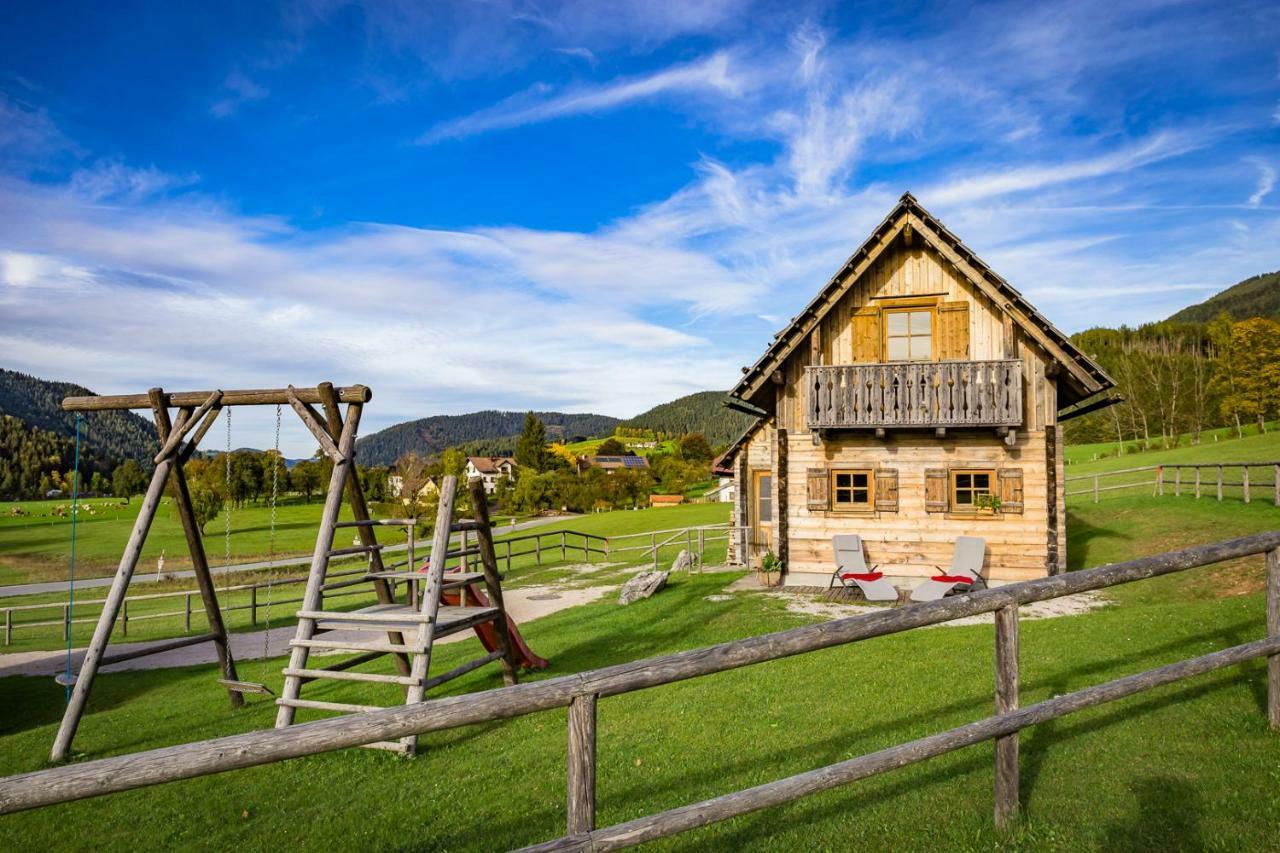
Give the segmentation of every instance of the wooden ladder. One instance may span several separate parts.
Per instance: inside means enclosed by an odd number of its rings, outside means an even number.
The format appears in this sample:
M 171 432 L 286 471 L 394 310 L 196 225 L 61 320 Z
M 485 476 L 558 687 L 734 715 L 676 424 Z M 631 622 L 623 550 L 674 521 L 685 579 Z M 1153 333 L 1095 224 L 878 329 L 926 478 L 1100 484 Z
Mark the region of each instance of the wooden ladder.
M 327 501 L 310 573 L 288 665 L 283 671 L 284 687 L 278 702 L 277 729 L 293 724 L 297 708 L 348 713 L 361 712 L 382 706 L 301 698 L 302 685 L 318 680 L 373 682 L 394 685 L 402 689 L 404 704 L 420 703 L 428 690 L 493 661 L 501 662 L 506 685 L 516 684 L 516 669 L 483 487 L 478 481 L 471 489 L 474 518 L 454 520 L 457 477 L 447 475 L 442 483 L 428 569 L 424 575 L 406 560 L 403 570 L 382 567 L 373 530 L 382 523 L 358 512 L 354 521 L 338 522 L 337 513 L 340 503 L 330 513 Z M 324 610 L 322 600 L 329 559 L 367 552 L 372 562 L 366 578 L 380 589 L 389 589 L 391 581 L 405 580 L 406 601 L 397 603 L 392 596 L 379 593 L 379 603 L 352 612 Z M 434 677 L 429 675 L 432 649 L 436 640 L 491 622 L 499 644 L 495 650 Z M 397 674 L 352 671 L 354 667 L 390 653 L 397 659 Z M 307 665 L 311 650 L 353 653 L 352 657 L 321 668 Z M 352 527 L 364 533 L 360 547 L 332 548 L 334 531 Z M 395 742 L 381 741 L 365 745 L 412 756 L 416 750 L 416 735 Z M 450 560 L 479 556 L 483 572 L 446 572 Z M 489 603 L 466 605 L 468 587 L 483 581 Z M 475 545 L 449 550 L 453 532 L 475 532 Z M 369 633 L 368 639 L 342 639 L 323 636 L 332 631 Z M 442 605 L 443 592 L 458 590 L 459 606 Z M 425 588 L 419 593 L 415 588 L 425 579 Z

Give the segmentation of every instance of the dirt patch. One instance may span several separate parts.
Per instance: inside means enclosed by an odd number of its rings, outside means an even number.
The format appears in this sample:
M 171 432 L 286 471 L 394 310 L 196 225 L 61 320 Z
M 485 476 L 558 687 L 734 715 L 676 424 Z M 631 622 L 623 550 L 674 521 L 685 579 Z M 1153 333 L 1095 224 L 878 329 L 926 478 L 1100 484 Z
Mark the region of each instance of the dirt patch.
M 802 593 L 775 591 L 772 593 L 787 598 L 787 611 L 829 619 L 834 619 L 880 612 L 887 608 L 861 603 L 829 600 Z M 1109 606 L 1111 602 L 1097 593 L 1089 592 L 1031 604 L 1020 608 L 1019 614 L 1022 619 L 1046 619 L 1077 615 Z M 942 627 L 994 623 L 994 614 L 987 613 L 955 620 L 928 627 Z

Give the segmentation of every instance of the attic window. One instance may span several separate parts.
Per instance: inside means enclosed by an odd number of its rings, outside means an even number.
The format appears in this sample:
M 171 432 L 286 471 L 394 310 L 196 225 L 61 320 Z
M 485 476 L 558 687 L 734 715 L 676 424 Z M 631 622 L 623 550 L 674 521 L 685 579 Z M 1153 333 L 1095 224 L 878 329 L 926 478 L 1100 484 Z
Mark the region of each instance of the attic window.
M 934 321 L 934 310 L 930 308 L 924 309 L 885 310 L 885 352 L 887 361 L 927 361 L 933 358 L 932 342 Z

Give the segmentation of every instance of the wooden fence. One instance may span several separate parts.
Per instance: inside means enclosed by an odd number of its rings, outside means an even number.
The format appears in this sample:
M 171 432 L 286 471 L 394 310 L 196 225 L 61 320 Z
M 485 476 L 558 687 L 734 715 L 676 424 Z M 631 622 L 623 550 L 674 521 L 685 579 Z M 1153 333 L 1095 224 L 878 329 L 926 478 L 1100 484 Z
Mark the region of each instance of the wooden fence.
M 660 552 L 665 548 L 671 550 L 679 549 L 688 551 L 694 560 L 691 568 L 699 569 L 703 565 L 707 542 L 729 541 L 729 523 L 723 523 L 643 532 L 609 537 L 607 546 L 609 555 L 640 551 L 642 556 L 652 559 L 655 571 L 660 568 Z M 648 542 L 623 547 L 616 544 L 621 541 L 647 538 Z
M 1247 504 L 1255 498 L 1270 499 L 1275 506 L 1280 506 L 1280 462 L 1224 462 L 1214 463 L 1170 464 L 1134 467 L 1065 478 L 1067 497 L 1091 495 L 1095 504 L 1103 493 L 1150 488 L 1152 496 L 1159 497 L 1169 494 L 1180 497 L 1185 493 L 1198 499 L 1204 496 L 1214 496 L 1219 501 L 1237 494 Z M 1250 469 L 1259 469 L 1270 474 L 1270 481 L 1251 475 Z M 1090 485 L 1072 490 L 1072 483 L 1083 483 Z M 1129 482 L 1115 483 L 1113 479 L 1123 479 Z
M 1003 827 L 1016 815 L 1019 798 L 1019 733 L 1022 729 L 1158 687 L 1266 656 L 1267 712 L 1270 727 L 1280 731 L 1280 534 L 1277 530 L 1125 562 L 792 629 L 664 656 L 509 687 L 323 720 L 277 730 L 258 731 L 48 769 L 0 779 L 0 813 L 7 813 L 413 735 L 499 720 L 568 706 L 567 834 L 529 850 L 609 850 L 635 845 L 783 803 L 990 740 L 995 742 L 995 821 Z M 599 699 L 985 613 L 995 613 L 995 715 L 959 727 L 775 781 L 604 828 L 595 828 L 597 717 Z M 1019 606 L 1261 554 L 1267 555 L 1266 637 L 1211 653 L 1019 707 Z

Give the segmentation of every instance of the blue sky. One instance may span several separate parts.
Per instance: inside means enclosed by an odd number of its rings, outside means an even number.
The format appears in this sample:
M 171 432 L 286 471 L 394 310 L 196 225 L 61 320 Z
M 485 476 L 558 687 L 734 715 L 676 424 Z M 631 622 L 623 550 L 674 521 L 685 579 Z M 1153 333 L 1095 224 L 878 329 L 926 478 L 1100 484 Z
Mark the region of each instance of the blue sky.
M 528 407 L 629 415 L 688 391 L 728 387 L 907 189 L 1065 330 L 1159 319 L 1244 277 L 1280 267 L 1280 8 L 1273 3 L 903 3 L 879 5 L 745 2 L 308 2 L 287 4 L 2 4 L 0 27 L 0 365 L 113 393 L 163 386 L 178 389 L 362 381 L 375 389 L 365 431 L 423 414 Z M 237 443 L 269 444 L 269 413 L 244 413 Z M 290 453 L 311 450 L 300 427 L 284 436 Z

